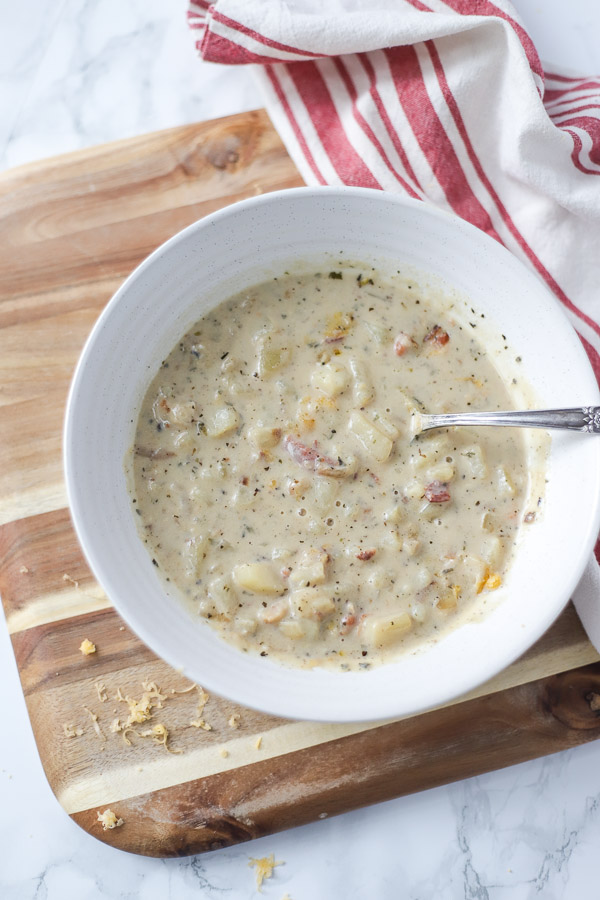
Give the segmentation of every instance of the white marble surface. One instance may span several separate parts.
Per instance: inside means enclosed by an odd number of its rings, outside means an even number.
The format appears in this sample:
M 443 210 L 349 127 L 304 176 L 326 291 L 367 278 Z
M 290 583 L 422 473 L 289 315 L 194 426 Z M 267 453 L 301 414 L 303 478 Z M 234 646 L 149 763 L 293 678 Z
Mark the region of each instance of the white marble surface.
M 232 849 L 183 860 L 150 860 L 116 852 L 87 836 L 64 814 L 49 790 L 37 755 L 4 622 L 0 621 L 1 738 L 0 743 L 0 900 L 116 898 L 150 900 L 226 897 L 232 900 L 257 896 L 247 857 L 270 854 L 285 862 L 263 889 L 266 897 L 302 900 L 371 898 L 501 900 L 584 900 L 600 896 L 596 849 L 600 841 L 600 745 L 595 744 L 311 825 Z M 225 70 L 197 62 L 185 24 L 183 0 L 171 3 L 166 0 L 23 0 L 18 4 L 0 1 L 0 168 L 112 139 L 261 106 L 253 80 L 244 70 Z M 600 70 L 600 4 L 595 0 L 516 0 L 543 58 L 587 74 Z

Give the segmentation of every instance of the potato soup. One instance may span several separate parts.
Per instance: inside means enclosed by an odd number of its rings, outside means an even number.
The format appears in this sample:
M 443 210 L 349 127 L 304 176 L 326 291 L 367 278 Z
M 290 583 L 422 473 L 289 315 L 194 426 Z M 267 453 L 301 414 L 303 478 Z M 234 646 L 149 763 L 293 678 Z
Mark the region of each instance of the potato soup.
M 412 428 L 419 412 L 511 409 L 508 392 L 478 336 L 484 319 L 405 277 L 381 279 L 376 271 L 346 264 L 329 271 L 282 275 L 232 297 L 197 322 L 164 361 L 145 395 L 129 464 L 132 496 L 140 533 L 160 574 L 196 614 L 242 650 L 301 666 L 325 665 L 343 669 L 367 668 L 432 639 L 488 605 L 505 578 L 518 530 L 534 520 L 523 435 L 518 429 L 446 428 L 416 437 Z

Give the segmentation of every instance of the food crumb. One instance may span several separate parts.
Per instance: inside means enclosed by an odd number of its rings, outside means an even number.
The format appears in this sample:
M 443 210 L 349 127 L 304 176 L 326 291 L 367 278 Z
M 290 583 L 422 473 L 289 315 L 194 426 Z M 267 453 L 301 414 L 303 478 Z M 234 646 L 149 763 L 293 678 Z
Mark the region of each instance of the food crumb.
M 258 737 L 255 742 L 255 745 L 254 745 L 257 750 L 261 748 L 262 742 L 262 736 L 258 736 Z
M 27 566 L 23 565 L 22 565 L 19 570 L 20 573 L 23 574 L 28 574 L 30 570 L 29 569 Z
M 258 891 L 261 891 L 261 886 L 264 880 L 272 877 L 274 868 L 283 864 L 283 861 L 275 861 L 273 852 L 269 857 L 257 858 L 250 858 L 248 865 L 256 868 L 256 878 Z
M 223 748 L 221 748 L 219 752 L 221 757 L 226 758 L 229 756 L 229 752 L 227 749 Z
M 154 742 L 163 746 L 167 752 L 174 753 L 182 753 L 181 749 L 174 750 L 168 746 L 169 732 L 166 726 L 162 723 L 158 723 L 151 728 L 139 734 L 143 737 L 152 737 Z
M 107 702 L 108 698 L 105 685 L 103 681 L 95 682 L 95 686 L 98 696 L 99 702 Z
M 233 729 L 238 729 L 240 720 L 240 713 L 233 713 L 228 721 L 228 725 Z
M 119 631 L 123 631 L 125 630 L 125 626 L 120 626 L 119 629 Z
M 104 831 L 111 830 L 124 824 L 124 820 L 121 818 L 117 818 L 116 814 L 109 808 L 102 813 L 98 812 L 97 817 L 98 822 L 101 823 Z
M 82 708 L 87 712 L 91 719 L 95 731 L 98 736 L 105 740 L 104 734 L 102 732 L 98 723 L 98 716 L 87 707 L 83 706 Z
M 123 726 L 121 723 L 119 718 L 115 718 L 111 724 L 110 729 L 111 733 L 117 733 L 122 730 Z
M 96 652 L 96 645 L 87 638 L 82 641 L 79 649 L 83 655 L 90 655 Z
M 64 581 L 73 584 L 78 590 L 79 586 L 79 582 L 74 579 L 69 575 L 65 572 L 62 577 L 63 582 Z
M 83 735 L 83 728 L 80 726 L 72 723 L 66 724 L 66 722 L 63 726 L 63 731 L 65 736 L 70 738 L 74 737 L 78 737 Z
M 206 731 L 211 731 L 213 727 L 202 718 L 198 718 L 200 719 L 190 721 L 190 726 L 202 729 Z
M 484 585 L 487 590 L 496 590 L 501 585 L 502 581 L 501 577 L 496 573 L 490 573 L 487 578 Z

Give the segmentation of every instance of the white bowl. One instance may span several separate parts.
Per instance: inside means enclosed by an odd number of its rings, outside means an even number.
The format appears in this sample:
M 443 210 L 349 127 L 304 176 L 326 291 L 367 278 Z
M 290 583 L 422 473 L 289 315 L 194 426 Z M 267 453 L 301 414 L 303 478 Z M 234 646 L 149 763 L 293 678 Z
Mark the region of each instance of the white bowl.
M 368 671 L 342 673 L 284 667 L 267 659 L 239 653 L 168 594 L 139 536 L 124 473 L 124 457 L 131 446 L 141 400 L 159 364 L 189 327 L 206 311 L 234 293 L 306 259 L 320 261 L 328 254 L 380 264 L 386 260 L 432 274 L 448 287 L 468 296 L 474 307 L 508 337 L 513 354 L 522 356 L 521 368 L 540 404 L 549 408 L 599 403 L 598 386 L 582 346 L 555 299 L 540 281 L 503 247 L 466 222 L 421 203 L 366 189 L 301 188 L 245 200 L 193 224 L 164 244 L 136 269 L 111 300 L 98 321 L 82 353 L 69 396 L 64 439 L 66 483 L 75 528 L 92 571 L 123 618 L 150 648 L 193 680 L 244 705 L 282 716 L 331 721 L 369 720 L 408 715 L 446 702 L 494 676 L 536 641 L 560 613 L 583 572 L 600 525 L 600 439 L 554 432 L 548 466 L 544 515 L 526 533 L 510 571 L 501 601 L 478 624 L 465 624 L 422 651 Z

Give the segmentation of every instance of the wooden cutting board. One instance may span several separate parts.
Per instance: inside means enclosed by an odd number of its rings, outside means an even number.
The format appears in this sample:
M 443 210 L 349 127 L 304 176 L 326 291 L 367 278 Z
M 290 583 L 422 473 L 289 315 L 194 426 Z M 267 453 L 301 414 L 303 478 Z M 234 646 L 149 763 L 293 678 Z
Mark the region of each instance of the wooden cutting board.
M 199 691 L 179 692 L 188 686 L 177 672 L 158 659 L 125 627 L 90 574 L 78 546 L 67 511 L 61 464 L 61 432 L 66 394 L 77 357 L 96 317 L 127 274 L 150 252 L 181 228 L 222 206 L 251 195 L 302 183 L 263 110 L 211 122 L 173 129 L 29 165 L 0 176 L 0 589 L 33 729 L 48 780 L 60 803 L 80 826 L 99 839 L 128 851 L 157 856 L 190 854 L 227 845 L 576 745 L 600 736 L 600 664 L 571 607 L 526 656 L 472 695 L 448 707 L 401 721 L 355 725 L 325 725 L 274 719 L 211 696 L 201 714 L 211 730 L 197 727 Z M 127 742 L 110 724 L 127 719 L 131 707 L 118 696 L 140 701 L 148 682 L 155 682 L 164 698 Z M 96 814 L 110 807 L 125 824 L 103 832 Z M 168 728 L 170 751 L 142 733 L 158 723 Z M 85 657 L 78 649 L 84 637 L 96 643 L 96 653 Z

